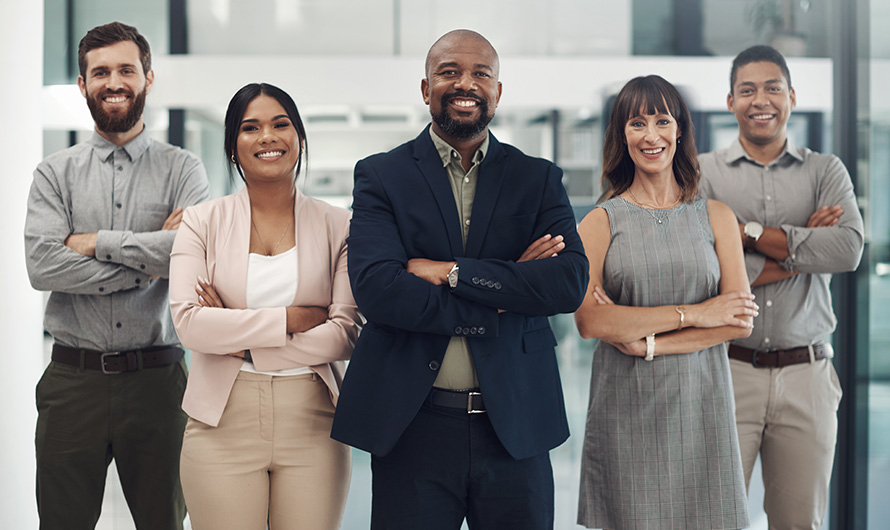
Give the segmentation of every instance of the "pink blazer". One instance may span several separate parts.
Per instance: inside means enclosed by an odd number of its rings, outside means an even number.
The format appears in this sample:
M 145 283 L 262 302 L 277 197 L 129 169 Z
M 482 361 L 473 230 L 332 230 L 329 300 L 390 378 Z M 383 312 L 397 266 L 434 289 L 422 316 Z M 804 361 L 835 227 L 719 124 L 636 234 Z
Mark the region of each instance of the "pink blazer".
M 246 309 L 246 283 L 251 223 L 249 197 L 245 188 L 237 193 L 190 207 L 185 210 L 171 253 L 169 294 L 173 321 L 182 345 L 192 351 L 191 367 L 182 407 L 190 417 L 212 426 L 217 426 L 242 363 L 241 359 L 226 354 L 250 349 L 254 364 L 261 372 L 308 366 L 319 375 L 329 388 L 332 402 L 336 404 L 345 367 L 361 328 L 361 320 L 354 302 L 347 273 L 347 238 L 350 212 L 296 192 L 294 212 L 298 261 L 298 286 L 293 305 L 329 307 L 329 317 L 326 322 L 306 332 L 291 334 L 286 333 L 286 308 Z M 208 279 L 227 308 L 205 308 L 198 303 L 196 289 L 198 275 Z

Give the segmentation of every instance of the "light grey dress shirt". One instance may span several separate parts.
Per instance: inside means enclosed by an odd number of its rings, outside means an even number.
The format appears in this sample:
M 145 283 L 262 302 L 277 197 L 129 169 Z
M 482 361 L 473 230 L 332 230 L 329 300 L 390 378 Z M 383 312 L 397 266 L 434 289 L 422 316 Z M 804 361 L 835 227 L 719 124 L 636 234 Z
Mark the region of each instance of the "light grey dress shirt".
M 460 219 L 462 239 L 465 248 L 470 227 L 472 210 L 479 174 L 479 168 L 487 152 L 490 137 L 485 138 L 473 157 L 472 165 L 468 171 L 464 171 L 461 161 L 461 155 L 430 128 L 430 135 L 448 175 Z M 439 373 L 434 383 L 434 387 L 456 390 L 465 390 L 479 387 L 475 366 L 466 337 L 451 337 Z
M 120 148 L 94 132 L 89 140 L 49 156 L 37 166 L 30 191 L 25 229 L 26 263 L 32 286 L 39 290 L 52 291 L 46 309 L 44 326 L 57 342 L 67 346 L 109 352 L 135 349 L 157 345 L 178 344 L 168 305 L 168 275 L 170 254 L 176 231 L 160 230 L 165 220 L 177 206 L 186 207 L 208 199 L 209 186 L 203 165 L 195 155 L 179 148 L 154 140 L 144 132 Z M 65 246 L 66 237 L 76 233 L 97 233 L 96 258 L 84 256 Z
M 740 223 L 756 221 L 768 227 L 780 228 L 787 234 L 789 257 L 781 264 L 787 269 L 802 272 L 787 279 L 752 288 L 761 312 L 754 320 L 754 328 L 750 337 L 733 341 L 737 345 L 758 350 L 773 350 L 799 347 L 826 341 L 835 328 L 836 320 L 832 307 L 829 287 L 831 274 L 855 270 L 862 254 L 864 240 L 863 223 L 849 175 L 841 161 L 834 155 L 816 153 L 805 147 L 797 147 L 788 139 L 784 152 L 767 165 L 760 164 L 746 153 L 739 140 L 735 139 L 730 147 L 699 156 L 701 175 L 700 192 L 702 196 L 724 202 L 733 209 Z M 819 207 L 840 205 L 844 212 L 838 224 L 831 227 L 805 228 L 809 218 Z M 748 281 L 753 282 L 762 272 L 766 257 L 758 252 L 745 252 Z

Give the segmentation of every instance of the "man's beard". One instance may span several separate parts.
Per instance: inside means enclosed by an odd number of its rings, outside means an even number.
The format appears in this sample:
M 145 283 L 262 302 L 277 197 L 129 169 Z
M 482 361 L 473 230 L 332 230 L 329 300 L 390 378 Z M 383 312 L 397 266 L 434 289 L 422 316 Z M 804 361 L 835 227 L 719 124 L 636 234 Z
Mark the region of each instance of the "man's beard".
M 87 94 L 87 104 L 98 130 L 108 133 L 125 133 L 134 127 L 141 117 L 144 109 L 146 94 L 145 88 L 137 94 L 133 95 L 127 90 L 120 90 L 115 92 L 103 91 L 101 95 L 93 95 Z M 102 109 L 102 98 L 109 95 L 125 95 L 130 96 L 130 106 L 124 114 L 117 113 L 111 114 Z
M 444 133 L 454 138 L 467 139 L 475 137 L 485 130 L 494 116 L 489 114 L 489 109 L 487 101 L 477 96 L 461 92 L 454 93 L 443 95 L 441 99 L 441 111 L 437 114 L 431 113 L 432 119 Z M 475 120 L 471 122 L 462 122 L 454 120 L 449 113 L 448 104 L 450 100 L 458 97 L 465 98 L 471 98 L 477 101 L 479 110 L 479 117 Z

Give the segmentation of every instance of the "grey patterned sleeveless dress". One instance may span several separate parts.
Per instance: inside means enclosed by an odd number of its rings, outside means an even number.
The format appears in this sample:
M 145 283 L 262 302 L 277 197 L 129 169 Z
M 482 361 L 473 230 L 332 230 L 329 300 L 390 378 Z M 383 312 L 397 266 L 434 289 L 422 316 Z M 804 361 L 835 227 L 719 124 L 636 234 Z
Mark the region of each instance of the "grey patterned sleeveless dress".
M 590 527 L 616 530 L 735 529 L 748 527 L 748 509 L 735 420 L 735 405 L 725 344 L 688 354 L 658 356 L 651 362 L 627 355 L 601 341 L 594 351 L 586 432 L 583 446 L 578 523 Z M 698 303 L 719 294 L 720 271 L 705 199 L 699 198 L 670 210 L 650 210 L 663 221 L 659 222 L 644 209 L 617 197 L 601 205 L 609 216 L 612 240 L 604 264 L 604 290 L 616 304 L 633 306 L 681 305 Z

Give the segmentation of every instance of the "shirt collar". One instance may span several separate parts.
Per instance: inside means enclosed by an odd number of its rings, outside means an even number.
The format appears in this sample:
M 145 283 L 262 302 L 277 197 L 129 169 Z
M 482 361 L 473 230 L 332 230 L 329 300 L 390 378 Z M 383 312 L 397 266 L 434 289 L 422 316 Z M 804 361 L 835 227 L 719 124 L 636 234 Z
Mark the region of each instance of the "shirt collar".
M 94 129 L 91 137 L 88 141 L 101 160 L 107 161 L 110 155 L 119 148 L 123 149 L 131 161 L 136 159 L 142 155 L 149 147 L 151 140 L 146 128 L 143 128 L 142 132 L 126 144 L 122 146 L 118 146 L 104 138 Z
M 431 138 L 442 161 L 443 167 L 447 167 L 453 160 L 461 160 L 460 154 L 449 144 L 435 133 L 432 127 L 429 128 Z M 474 156 L 473 162 L 478 164 L 482 162 L 487 153 L 490 142 L 490 133 L 487 133 L 483 141 L 477 150 Z
M 725 163 L 732 164 L 743 158 L 755 164 L 760 164 L 745 151 L 738 137 L 736 137 L 730 146 L 725 150 Z M 785 157 L 789 156 L 799 162 L 803 162 L 803 157 L 798 147 L 793 142 L 790 137 L 786 137 L 786 142 L 782 151 L 771 164 L 776 163 Z

